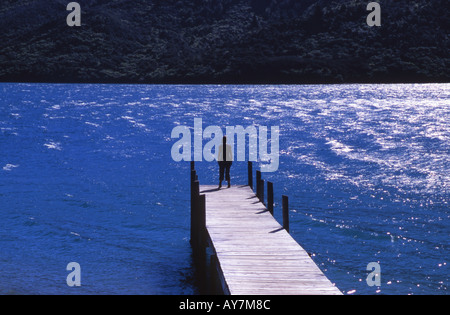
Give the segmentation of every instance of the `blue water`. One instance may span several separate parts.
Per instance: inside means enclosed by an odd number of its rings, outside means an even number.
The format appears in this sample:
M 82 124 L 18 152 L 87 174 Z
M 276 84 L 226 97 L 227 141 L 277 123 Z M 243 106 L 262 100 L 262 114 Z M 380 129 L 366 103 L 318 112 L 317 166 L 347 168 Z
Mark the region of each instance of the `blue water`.
M 450 223 L 450 84 L 430 85 L 222 86 L 78 85 L 26 84 L 0 84 L 0 294 L 197 294 L 189 237 L 189 162 L 175 163 L 171 157 L 171 130 L 178 125 L 193 126 L 194 118 L 203 118 L 203 125 L 236 126 L 280 126 L 280 167 L 278 172 L 262 176 L 275 184 L 276 218 L 280 220 L 280 195 L 287 194 L 290 198 L 291 235 L 310 253 L 317 264 L 342 292 L 350 294 L 448 294 L 450 256 L 449 245 Z M 201 162 L 196 165 L 202 184 L 217 184 L 216 163 Z M 66 283 L 68 262 L 78 262 L 81 267 L 81 287 L 71 288 Z M 381 286 L 368 287 L 366 265 L 375 261 L 381 265 Z M 233 183 L 246 183 L 246 163 L 235 162 L 232 169 Z

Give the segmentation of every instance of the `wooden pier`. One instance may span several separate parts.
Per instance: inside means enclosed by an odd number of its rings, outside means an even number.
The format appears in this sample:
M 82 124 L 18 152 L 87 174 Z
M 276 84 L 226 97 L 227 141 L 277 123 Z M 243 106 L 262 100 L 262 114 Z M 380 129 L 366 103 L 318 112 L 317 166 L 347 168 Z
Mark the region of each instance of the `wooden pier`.
M 200 186 L 193 166 L 191 170 L 192 198 L 191 242 L 198 260 L 206 261 L 206 245 L 212 252 L 212 267 L 223 293 L 235 295 L 341 295 L 340 291 L 330 282 L 305 251 L 288 233 L 287 197 L 283 196 L 284 220 L 282 227 L 274 218 L 269 208 L 273 209 L 273 184 L 268 184 L 268 208 L 264 203 L 264 195 L 262 191 L 264 184 L 259 173 L 257 177 L 257 195 L 251 189 L 252 181 L 249 170 L 249 185 L 234 186 L 218 190 L 216 186 Z

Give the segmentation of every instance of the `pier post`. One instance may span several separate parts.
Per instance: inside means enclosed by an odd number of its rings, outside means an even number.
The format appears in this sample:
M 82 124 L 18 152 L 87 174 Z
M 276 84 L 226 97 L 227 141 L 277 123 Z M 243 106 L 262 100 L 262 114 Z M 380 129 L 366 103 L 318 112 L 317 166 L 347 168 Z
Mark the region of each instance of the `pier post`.
M 198 236 L 199 229 L 198 226 L 198 222 L 199 194 L 199 181 L 195 179 L 192 183 L 191 190 L 191 245 L 195 246 L 194 245 Z M 193 174 L 190 175 L 196 177 L 196 174 L 191 175 Z
M 201 292 L 205 291 L 207 285 L 206 262 L 207 233 L 206 226 L 206 195 L 200 195 L 200 184 L 198 180 L 198 176 L 195 170 L 195 166 L 194 162 L 191 162 L 191 177 L 190 181 L 191 191 L 191 228 L 190 243 L 192 247 L 194 264 Z
M 273 183 L 269 181 L 267 183 L 267 207 L 272 216 L 274 215 L 274 206 L 273 189 Z
M 198 195 L 197 224 L 197 232 L 194 241 L 193 248 L 194 260 L 198 269 L 200 273 L 200 280 L 201 286 L 206 286 L 207 273 L 206 266 L 206 249 L 207 245 L 206 234 L 206 195 Z
M 283 227 L 289 234 L 289 210 L 288 197 L 284 195 L 283 194 L 282 198 L 283 220 Z
M 192 244 L 192 239 L 194 234 L 195 234 L 195 195 L 194 184 L 196 177 L 196 173 L 195 169 L 192 168 L 192 161 L 191 164 L 191 173 L 190 186 L 191 200 L 190 204 L 191 216 L 190 228 L 191 242 Z
M 260 171 L 256 171 L 256 184 L 255 191 L 256 189 L 256 194 L 259 198 L 259 183 L 261 179 L 261 173 Z
M 198 248 L 204 248 L 206 245 L 206 233 L 205 235 L 206 227 L 206 195 L 199 195 L 198 212 Z
M 196 210 L 196 220 L 195 227 L 196 231 L 194 235 L 191 243 L 193 252 L 193 259 L 197 276 L 200 292 L 206 292 L 208 284 L 207 277 L 208 279 L 206 256 L 207 258 L 206 246 L 207 248 L 206 231 L 206 195 L 197 195 Z
M 248 184 L 253 191 L 253 165 L 251 161 L 248 161 Z
M 259 199 L 261 203 L 265 205 L 265 192 L 264 194 L 265 181 L 261 179 L 259 182 L 260 186 L 259 190 L 260 194 Z

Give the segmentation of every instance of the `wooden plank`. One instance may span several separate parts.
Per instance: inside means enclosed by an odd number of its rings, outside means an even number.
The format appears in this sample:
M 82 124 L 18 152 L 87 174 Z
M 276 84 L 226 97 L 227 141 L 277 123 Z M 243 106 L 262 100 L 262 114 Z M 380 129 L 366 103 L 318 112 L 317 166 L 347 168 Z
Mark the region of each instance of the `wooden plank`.
M 251 189 L 246 186 L 235 186 L 218 190 L 213 186 L 200 186 L 200 193 L 206 195 L 206 225 L 209 242 L 217 257 L 216 268 L 219 273 L 226 293 L 233 294 L 263 295 L 334 294 L 342 293 L 330 282 L 305 251 L 286 231 L 273 217 L 263 204 L 259 201 Z

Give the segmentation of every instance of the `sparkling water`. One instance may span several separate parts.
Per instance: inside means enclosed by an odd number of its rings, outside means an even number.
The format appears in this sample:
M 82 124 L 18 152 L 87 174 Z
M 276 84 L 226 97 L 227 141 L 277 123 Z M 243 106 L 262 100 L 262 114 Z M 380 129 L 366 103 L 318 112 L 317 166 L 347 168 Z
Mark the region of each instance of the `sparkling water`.
M 321 269 L 342 292 L 350 294 L 447 294 L 449 285 L 450 181 L 450 84 L 400 85 L 219 86 L 205 85 L 93 85 L 17 84 L 1 83 L 0 89 L 0 294 L 197 294 L 198 290 L 195 282 L 190 243 L 189 162 L 173 162 L 171 130 L 178 125 L 193 126 L 194 118 L 203 118 L 203 125 L 234 126 L 280 126 L 280 166 L 277 172 L 263 174 L 263 178 L 275 183 L 275 218 L 281 220 L 281 194 L 289 195 L 291 234 L 308 252 Z M 196 167 L 202 184 L 218 184 L 218 163 L 199 162 Z M 72 288 L 66 284 L 66 265 L 76 261 L 81 267 L 81 287 Z M 370 287 L 366 281 L 370 271 L 365 268 L 373 261 L 381 266 L 381 285 Z M 232 184 L 246 184 L 246 162 L 234 162 L 232 169 Z

